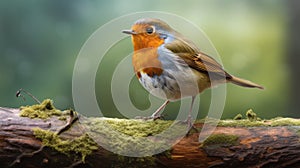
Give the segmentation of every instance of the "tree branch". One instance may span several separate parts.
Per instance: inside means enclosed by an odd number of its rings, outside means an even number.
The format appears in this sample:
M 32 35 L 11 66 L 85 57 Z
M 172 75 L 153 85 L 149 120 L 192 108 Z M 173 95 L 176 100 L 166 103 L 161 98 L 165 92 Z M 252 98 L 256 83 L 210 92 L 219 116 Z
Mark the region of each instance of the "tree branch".
M 75 144 L 79 144 L 79 139 L 85 135 L 87 127 L 83 127 L 82 122 L 75 122 L 77 119 L 73 112 L 64 112 L 60 115 L 53 115 L 46 119 L 20 117 L 20 109 L 4 108 L 0 107 L 0 167 L 97 167 L 203 167 L 300 167 L 300 146 L 299 139 L 300 121 L 296 119 L 279 118 L 271 120 L 259 121 L 239 120 L 241 121 L 227 120 L 222 120 L 212 135 L 202 143 L 198 142 L 199 133 L 193 133 L 187 137 L 183 137 L 168 153 L 157 155 L 143 159 L 133 158 L 117 155 L 99 146 L 95 148 L 87 146 L 91 152 L 83 153 L 76 151 L 77 147 L 66 152 L 62 151 L 55 145 L 45 141 L 37 135 L 35 131 L 37 128 L 55 133 L 51 134 L 51 138 L 66 145 Z M 96 118 L 84 118 L 85 123 L 93 123 Z M 195 127 L 200 130 L 203 126 L 203 122 L 196 122 Z M 116 122 L 120 123 L 119 119 L 101 119 L 111 122 Z M 167 122 L 162 121 L 151 124 L 163 124 Z M 136 122 L 136 120 L 121 120 L 127 122 Z M 148 133 L 144 136 L 153 136 Z M 126 126 L 122 125 L 118 129 Z M 65 116 L 66 120 L 61 119 Z

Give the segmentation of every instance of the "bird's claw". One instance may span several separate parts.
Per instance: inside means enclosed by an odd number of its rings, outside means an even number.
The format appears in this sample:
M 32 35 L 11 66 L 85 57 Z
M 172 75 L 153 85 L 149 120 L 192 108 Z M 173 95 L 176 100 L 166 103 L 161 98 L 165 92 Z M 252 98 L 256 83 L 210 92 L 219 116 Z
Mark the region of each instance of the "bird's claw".
M 147 117 L 141 116 L 136 116 L 135 119 L 149 120 L 155 120 L 159 119 L 163 119 L 165 118 L 161 115 L 152 115 Z
M 182 123 L 187 124 L 187 132 L 186 136 L 189 136 L 192 132 L 192 130 L 195 130 L 193 131 L 198 133 L 199 132 L 197 128 L 193 125 L 192 119 L 193 118 L 189 115 L 187 119 L 184 121 L 182 121 Z

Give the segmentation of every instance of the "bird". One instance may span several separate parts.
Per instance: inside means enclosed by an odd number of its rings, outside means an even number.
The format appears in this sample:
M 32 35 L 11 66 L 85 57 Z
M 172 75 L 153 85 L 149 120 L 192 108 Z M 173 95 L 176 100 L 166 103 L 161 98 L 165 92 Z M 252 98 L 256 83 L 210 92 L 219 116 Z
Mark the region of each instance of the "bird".
M 148 118 L 154 119 L 161 118 L 160 113 L 167 105 L 170 102 L 179 100 L 185 97 L 191 97 L 192 99 L 186 122 L 187 121 L 190 128 L 193 125 L 191 115 L 195 97 L 206 89 L 225 83 L 232 83 L 243 87 L 264 89 L 264 87 L 255 83 L 232 75 L 226 72 L 222 66 L 211 56 L 203 52 L 190 40 L 178 32 L 161 19 L 155 18 L 141 18 L 134 22 L 130 30 L 122 30 L 122 33 L 130 35 L 133 47 L 132 63 L 135 74 L 142 86 L 149 92 L 155 96 L 165 100 L 163 104 L 150 116 Z

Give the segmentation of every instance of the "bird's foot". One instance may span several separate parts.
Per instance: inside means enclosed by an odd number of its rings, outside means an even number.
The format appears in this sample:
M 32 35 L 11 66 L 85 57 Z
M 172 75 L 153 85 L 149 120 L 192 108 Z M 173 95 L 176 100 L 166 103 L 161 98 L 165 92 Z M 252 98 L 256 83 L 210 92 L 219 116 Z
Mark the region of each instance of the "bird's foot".
M 198 133 L 199 132 L 197 128 L 193 125 L 193 120 L 190 114 L 187 119 L 184 121 L 182 121 L 182 123 L 187 124 L 187 132 L 186 136 L 188 136 L 194 132 Z
M 136 116 L 135 119 L 149 120 L 155 120 L 159 119 L 163 119 L 165 118 L 161 115 L 152 115 L 147 117 L 141 116 Z

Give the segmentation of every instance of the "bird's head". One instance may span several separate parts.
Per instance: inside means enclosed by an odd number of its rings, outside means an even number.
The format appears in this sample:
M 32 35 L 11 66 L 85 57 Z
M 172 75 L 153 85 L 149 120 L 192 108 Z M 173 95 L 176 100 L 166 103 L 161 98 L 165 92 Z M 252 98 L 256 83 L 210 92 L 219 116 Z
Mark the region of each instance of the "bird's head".
M 172 34 L 174 31 L 168 24 L 159 19 L 149 18 L 144 18 L 136 21 L 133 25 L 130 30 L 123 30 L 122 32 L 126 34 L 130 34 L 132 37 L 132 42 L 134 47 L 134 51 L 146 48 L 158 47 L 163 44 L 166 43 L 168 38 L 170 39 Z

